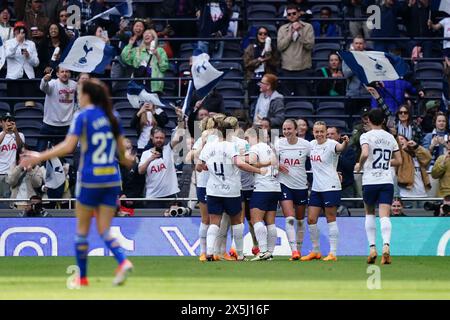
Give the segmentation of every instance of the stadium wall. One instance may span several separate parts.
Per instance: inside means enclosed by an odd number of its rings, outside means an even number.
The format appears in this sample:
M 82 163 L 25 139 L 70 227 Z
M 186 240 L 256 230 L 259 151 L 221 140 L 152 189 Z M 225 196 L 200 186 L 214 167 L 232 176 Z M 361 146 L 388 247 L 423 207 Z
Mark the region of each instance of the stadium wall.
M 153 217 L 141 218 L 114 218 L 111 230 L 117 237 L 130 256 L 194 256 L 199 254 L 198 228 L 200 221 L 200 217 L 166 218 Z M 75 218 L 0 218 L 0 256 L 73 256 L 73 244 L 76 222 Z M 450 255 L 450 218 L 440 217 L 397 217 L 391 219 L 392 225 L 391 254 L 395 255 L 416 256 L 423 256 Z M 338 256 L 365 256 L 368 251 L 363 217 L 346 217 L 337 219 L 340 232 L 340 239 L 338 247 Z M 278 238 L 274 255 L 291 255 L 284 227 L 284 218 L 277 218 Z M 110 254 L 97 234 L 93 225 L 89 239 L 90 255 L 103 256 Z M 321 249 L 323 253 L 328 253 L 328 228 L 324 218 L 320 218 L 319 222 Z M 250 255 L 251 247 L 251 238 L 246 225 L 245 234 L 245 253 Z M 307 254 L 312 247 L 307 230 L 302 253 Z M 377 247 L 381 248 L 380 226 L 377 220 Z

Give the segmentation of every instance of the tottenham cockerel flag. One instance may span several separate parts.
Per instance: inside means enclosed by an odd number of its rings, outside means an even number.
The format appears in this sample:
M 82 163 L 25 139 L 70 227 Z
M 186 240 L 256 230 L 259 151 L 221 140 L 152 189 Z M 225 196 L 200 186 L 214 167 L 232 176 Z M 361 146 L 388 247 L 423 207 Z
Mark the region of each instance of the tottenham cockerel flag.
M 110 64 L 115 54 L 115 48 L 105 43 L 101 38 L 93 36 L 84 36 L 76 39 L 69 44 L 62 54 L 59 66 L 72 71 L 81 72 L 103 74 L 107 65 Z
M 100 18 L 105 20 L 109 20 L 111 16 L 116 15 L 114 16 L 130 17 L 133 15 L 132 2 L 131 0 L 126 0 L 128 1 L 123 1 L 116 5 L 112 8 L 105 11 L 95 16 L 86 22 L 88 24 L 92 22 L 94 20 Z
M 185 114 L 189 115 L 190 111 L 189 109 L 190 101 L 192 97 L 193 92 L 194 88 L 197 96 L 201 99 L 205 98 L 219 82 L 224 76 L 227 72 L 219 71 L 213 67 L 209 61 L 209 55 L 205 53 L 199 53 L 196 49 L 192 58 L 192 64 L 191 71 L 192 79 L 189 83 L 188 91 L 185 98 L 182 109 Z
M 432 2 L 431 6 L 432 10 L 445 12 L 450 15 L 450 1 L 448 0 L 432 0 Z
M 156 106 L 165 106 L 160 100 L 157 94 L 153 94 L 148 92 L 144 87 L 144 86 L 139 84 L 134 81 L 130 81 L 127 88 L 127 97 L 131 105 L 135 108 L 139 108 L 142 102 L 150 102 Z
M 409 71 L 409 67 L 402 58 L 384 52 L 372 51 L 339 51 L 339 54 L 347 65 L 360 80 L 364 84 L 368 84 L 375 81 L 396 80 L 404 76 Z

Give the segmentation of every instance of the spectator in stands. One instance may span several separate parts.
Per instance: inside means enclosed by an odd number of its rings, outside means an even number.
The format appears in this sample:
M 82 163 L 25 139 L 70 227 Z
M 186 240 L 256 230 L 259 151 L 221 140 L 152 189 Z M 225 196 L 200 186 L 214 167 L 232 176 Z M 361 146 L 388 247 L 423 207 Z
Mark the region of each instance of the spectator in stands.
M 67 3 L 67 8 L 71 5 L 75 5 L 79 7 L 81 11 L 80 13 L 81 17 L 81 23 L 82 29 L 86 26 L 85 22 L 100 13 L 106 10 L 106 7 L 104 1 L 103 3 L 99 1 L 93 0 L 69 0 Z
M 414 141 L 419 144 L 421 143 L 422 139 L 422 129 L 415 122 L 412 116 L 411 111 L 408 105 L 404 104 L 405 105 L 401 105 L 396 115 L 396 130 L 397 134 L 404 136 L 406 139 Z
M 168 70 L 169 66 L 167 54 L 165 52 L 162 48 L 158 46 L 158 39 L 155 30 L 151 29 L 147 29 L 143 34 L 143 41 L 139 47 L 133 47 L 136 38 L 132 37 L 130 38 L 129 43 L 123 50 L 121 54 L 122 61 L 131 66 L 134 67 L 134 77 L 141 78 L 139 77 L 154 78 L 164 78 L 164 72 Z M 164 81 L 158 80 L 150 82 L 143 80 L 143 84 L 150 91 L 154 93 L 162 94 L 164 87 Z
M 66 34 L 67 38 L 70 39 L 77 38 L 79 35 L 79 31 L 72 25 L 68 25 L 68 21 L 69 15 L 66 8 L 64 7 L 58 11 L 58 17 L 57 22 L 59 26 L 63 29 Z
M 209 116 L 209 112 L 207 108 L 200 106 L 202 107 L 194 108 L 194 110 L 189 114 L 188 121 L 188 127 L 189 133 L 191 137 L 195 137 L 195 128 L 200 126 L 197 125 L 196 127 L 195 122 L 197 121 L 201 121 L 205 118 Z
M 231 21 L 231 19 L 235 19 L 239 18 L 240 14 L 240 8 L 235 2 L 235 0 L 225 0 L 225 2 L 230 13 L 230 21 L 228 25 L 227 34 L 228 37 L 237 37 L 238 27 L 238 21 Z
M 403 211 L 404 206 L 402 201 L 401 198 L 394 198 L 391 207 L 391 216 L 406 216 Z
M 337 53 L 332 52 L 328 56 L 328 67 L 322 67 L 316 71 L 317 77 L 332 78 L 328 80 L 322 80 L 316 81 L 316 92 L 318 96 L 345 96 L 346 83 L 345 79 L 340 79 L 330 80 L 336 78 L 343 78 L 342 67 L 342 61 L 340 57 Z
M 400 35 L 397 19 L 401 14 L 401 8 L 396 0 L 385 0 L 381 6 L 380 27 L 379 29 L 376 28 L 372 30 L 371 38 L 397 37 L 401 36 Z M 374 51 L 393 52 L 397 52 L 398 49 L 402 47 L 401 43 L 399 41 L 385 40 L 378 40 L 374 39 Z
M 7 70 L 6 79 L 31 79 L 35 78 L 35 72 L 34 68 L 39 65 L 39 61 L 35 43 L 32 41 L 28 40 L 28 32 L 23 22 L 19 21 L 15 23 L 14 30 L 14 38 L 10 39 L 4 44 L 5 48 L 5 56 L 7 64 Z M 33 82 L 22 82 L 18 85 L 19 82 L 9 81 L 7 87 L 9 97 L 22 97 L 26 92 L 26 95 L 34 96 L 36 91 L 36 87 Z M 11 101 L 12 104 L 17 101 Z
M 301 21 L 299 15 L 299 11 L 296 5 L 290 3 L 287 7 L 287 16 L 289 23 L 283 25 L 278 29 L 277 46 L 281 56 L 281 75 L 287 77 L 306 77 L 311 75 L 312 59 L 312 52 L 315 41 L 313 28 L 311 24 Z M 285 90 L 285 95 L 309 95 L 310 91 L 308 88 L 309 83 L 306 81 L 288 81 L 284 84 Z
M 40 69 L 43 69 L 43 74 L 50 73 L 59 63 L 61 55 L 68 44 L 69 40 L 63 28 L 58 24 L 55 23 L 50 25 L 47 31 L 46 37 L 42 44 L 38 50 L 38 55 L 40 63 Z
M 42 9 L 43 13 L 49 18 L 49 21 L 57 21 L 57 15 L 58 11 L 62 9 L 64 5 L 64 1 L 58 0 L 43 0 Z M 32 0 L 15 0 L 14 5 L 16 16 L 18 20 L 23 20 L 26 13 L 26 10 L 32 8 Z
M 266 117 L 270 119 L 272 128 L 276 129 L 281 128 L 285 118 L 284 107 L 284 98 L 276 89 L 278 79 L 275 75 L 271 74 L 265 74 L 262 78 L 259 84 L 260 90 L 260 94 L 256 102 L 251 106 L 253 121 L 254 125 L 259 125 L 262 119 Z
M 25 141 L 25 138 L 23 134 L 18 132 L 15 122 L 15 118 L 8 112 L 2 116 L 1 122 L 2 126 L 2 130 L 0 134 L 0 198 L 8 198 L 11 193 L 10 186 L 6 179 L 10 169 L 11 164 L 15 162 L 17 150 L 21 148 Z
M 257 36 L 254 43 L 251 44 L 245 49 L 243 58 L 245 71 L 245 75 L 248 86 L 249 96 L 254 96 L 260 93 L 256 85 L 257 80 L 250 80 L 253 78 L 261 79 L 264 74 L 267 73 L 276 74 L 279 63 L 279 55 L 276 48 L 275 42 L 272 42 L 269 36 L 269 30 L 263 26 L 258 28 L 257 32 Z
M 444 37 L 446 38 L 450 38 L 450 17 L 447 16 L 447 17 L 443 19 L 436 24 L 432 24 L 432 20 L 428 20 L 428 27 L 434 30 L 438 30 L 442 28 L 444 31 Z M 449 58 L 450 58 L 450 40 L 444 40 L 443 43 L 443 56 Z
M 326 21 L 331 18 L 332 14 L 331 8 L 327 6 L 325 6 L 320 9 L 320 15 L 321 21 L 316 21 L 312 22 L 313 30 L 314 28 L 314 33 L 316 38 L 323 37 L 338 37 L 340 34 L 337 24 L 331 21 Z
M 140 154 L 147 149 L 147 145 L 150 140 L 150 132 L 153 127 L 158 127 L 163 128 L 168 122 L 168 117 L 166 112 L 162 108 L 155 106 L 150 102 L 145 102 L 137 112 L 131 122 L 130 126 L 136 129 L 137 133 L 139 137 L 137 142 L 138 154 Z
M 400 134 L 399 133 L 398 138 L 402 159 L 402 164 L 396 168 L 397 181 L 399 188 L 401 198 L 410 197 L 427 197 L 427 191 L 431 190 L 431 185 L 427 170 L 432 157 L 430 152 L 425 148 L 421 146 L 413 140 L 411 140 Z
M 115 60 L 112 65 L 111 74 L 111 78 L 128 78 L 132 76 L 134 70 L 133 67 L 125 63 L 122 59 L 120 54 L 123 49 L 129 42 L 130 38 L 134 39 L 132 46 L 132 48 L 139 47 L 142 43 L 143 39 L 142 37 L 144 32 L 149 26 L 150 20 L 138 19 L 134 19 L 129 31 L 128 28 L 129 20 L 125 19 L 122 19 L 119 24 L 119 30 L 116 35 L 120 41 L 118 46 L 119 50 L 119 55 L 115 57 Z M 126 89 L 128 83 L 124 81 L 120 81 L 114 82 L 113 80 L 112 85 L 113 91 L 120 89 Z
M 40 190 L 44 182 L 44 175 L 41 167 L 37 165 L 31 168 L 27 168 L 20 166 L 20 156 L 26 151 L 26 147 L 24 146 L 18 149 L 16 154 L 15 161 L 13 161 L 5 181 L 11 186 L 11 194 L 10 198 L 15 199 L 29 199 L 31 196 L 36 195 L 36 189 Z M 19 209 L 24 209 L 27 204 L 26 202 L 16 202 L 15 207 Z
M 361 111 L 361 121 L 353 126 L 353 130 L 352 135 L 350 141 L 350 145 L 355 151 L 357 162 L 359 162 L 360 154 L 361 156 L 360 136 L 364 133 L 369 131 L 370 129 L 368 119 L 369 121 L 368 115 L 370 111 L 370 107 L 364 107 Z
M 367 92 L 359 79 L 352 71 L 344 61 L 342 64 L 342 69 L 344 77 L 347 79 L 347 85 L 346 92 L 347 96 L 352 99 L 346 105 L 346 113 L 350 115 L 361 113 L 360 112 L 361 107 L 368 105 L 370 100 L 367 98 Z M 349 49 L 351 51 L 365 51 L 366 44 L 364 38 L 359 35 L 354 38 Z
M 93 35 L 103 40 L 105 43 L 110 44 L 110 41 L 107 30 L 102 26 L 98 25 L 94 25 L 92 29 L 93 30 L 89 30 L 89 35 Z
M 345 5 L 344 10 L 344 16 L 347 18 L 362 18 L 367 19 L 368 16 L 367 11 L 368 7 L 376 2 L 373 0 L 344 0 L 343 3 Z M 362 35 L 366 38 L 370 38 L 370 31 L 366 25 L 367 20 L 362 20 L 358 21 L 349 21 L 349 29 L 351 37 L 355 38 L 360 35 Z
M 210 41 L 199 40 L 197 46 L 202 52 L 210 54 L 214 58 L 221 59 L 223 54 L 223 42 L 221 45 L 220 41 L 227 33 L 230 17 L 230 13 L 224 0 L 200 0 L 201 9 L 197 13 L 198 19 L 197 23 L 198 27 L 198 37 L 203 38 L 215 38 L 218 40 Z M 211 43 L 213 47 L 209 47 Z
M 146 174 L 146 189 L 145 198 L 170 198 L 175 197 L 180 190 L 178 186 L 178 182 L 174 162 L 174 154 L 173 150 L 180 142 L 180 129 L 184 128 L 184 116 L 181 109 L 177 108 L 178 125 L 174 135 L 170 142 L 165 145 L 165 133 L 163 129 L 156 127 L 152 129 L 151 136 L 152 143 L 154 147 L 144 152 L 139 163 L 139 174 Z M 158 208 L 163 208 L 168 207 L 168 202 L 160 201 L 150 201 L 147 207 Z
M 417 118 L 417 121 L 420 126 L 425 134 L 428 133 L 432 132 L 434 128 L 434 120 L 439 110 L 440 105 L 440 101 L 438 100 L 432 100 L 427 102 L 425 106 L 425 110 L 424 114 Z
M 446 151 L 438 157 L 432 168 L 431 173 L 432 178 L 439 179 L 439 185 L 437 193 L 437 197 L 442 197 L 446 196 L 450 194 L 450 139 L 448 139 L 444 142 L 446 145 Z
M 0 36 L 3 44 L 8 40 L 13 38 L 14 36 L 14 32 L 13 28 L 10 23 L 10 21 L 12 13 L 10 8 L 6 6 L 1 9 L 0 14 Z
M 47 74 L 41 79 L 40 88 L 45 94 L 43 125 L 42 125 L 40 133 L 42 135 L 58 135 L 54 138 L 40 138 L 38 144 L 38 152 L 45 150 L 50 142 L 54 145 L 64 140 L 73 117 L 75 106 L 75 98 L 77 87 L 77 83 L 70 79 L 71 74 L 69 70 L 57 67 L 56 70 L 57 79 L 51 80 L 51 74 Z
M 342 187 L 341 196 L 343 198 L 352 198 L 356 197 L 357 193 L 355 184 L 353 171 L 356 163 L 356 159 L 355 152 L 352 148 L 347 148 L 342 152 L 340 153 L 337 166 L 337 171 L 340 177 L 341 181 L 341 189 Z M 327 138 L 341 143 L 341 133 L 338 127 L 327 127 Z M 350 207 L 354 204 L 350 201 L 343 201 L 338 208 L 338 214 L 340 215 L 345 212 L 349 215 L 348 207 Z
M 265 131 L 266 132 L 271 132 L 272 128 L 272 124 L 270 118 L 264 117 L 264 119 L 263 117 L 259 123 L 254 123 L 254 126 L 256 126 L 261 129 Z
M 297 136 L 308 141 L 310 141 L 314 140 L 314 137 L 311 131 L 311 129 L 307 120 L 308 119 L 302 118 L 298 118 L 297 121 Z
M 286 6 L 282 6 L 281 8 L 282 14 L 281 16 L 285 18 L 287 17 L 287 5 L 292 4 L 296 5 L 299 11 L 299 15 L 302 20 L 302 21 L 309 22 L 312 17 L 313 17 L 311 9 L 311 6 L 308 0 L 288 0 Z
M 197 94 L 194 89 L 193 95 L 191 101 L 191 109 L 195 111 L 202 107 L 206 108 L 208 112 L 212 115 L 217 113 L 221 113 L 225 114 L 224 99 L 223 97 L 215 87 L 207 96 L 201 99 Z
M 435 127 L 432 132 L 425 135 L 422 142 L 422 146 L 430 151 L 432 155 L 432 161 L 430 162 L 430 166 L 433 166 L 437 158 L 442 155 L 446 153 L 447 143 L 449 133 L 448 130 L 448 121 L 446 116 L 443 112 L 438 112 L 434 120 Z
M 406 0 L 403 5 L 403 21 L 406 26 L 407 34 L 410 37 L 432 38 L 434 34 L 428 26 L 428 20 L 430 16 L 430 0 Z M 420 47 L 420 51 L 423 55 L 424 58 L 431 58 L 432 56 L 433 40 L 411 40 L 409 47 L 409 52 L 412 52 L 413 48 L 417 46 Z
M 24 21 L 27 27 L 27 30 L 30 37 L 37 45 L 39 45 L 44 41 L 46 32 L 50 23 L 50 20 L 43 10 L 43 0 L 31 0 L 31 4 L 30 8 L 25 11 Z
M 380 96 L 382 97 L 389 109 L 392 114 L 395 114 L 398 110 L 400 106 L 406 103 L 406 95 L 411 94 L 413 95 L 418 94 L 419 97 L 423 98 L 425 94 L 422 90 L 418 91 L 411 83 L 403 79 L 399 79 L 395 80 L 379 82 L 380 86 L 377 90 Z M 379 106 L 377 102 L 373 97 L 371 103 L 373 109 Z

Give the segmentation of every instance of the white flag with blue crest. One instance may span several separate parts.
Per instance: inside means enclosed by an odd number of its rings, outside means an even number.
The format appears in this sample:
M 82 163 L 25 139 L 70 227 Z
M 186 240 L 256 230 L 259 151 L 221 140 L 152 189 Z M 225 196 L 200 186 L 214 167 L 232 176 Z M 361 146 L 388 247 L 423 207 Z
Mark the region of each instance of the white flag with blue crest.
M 450 15 L 450 1 L 448 0 L 432 0 L 432 2 L 431 6 L 432 10 L 445 12 Z
M 388 53 L 376 51 L 339 51 L 339 54 L 347 65 L 363 84 L 368 84 L 375 81 L 396 80 L 404 76 L 409 71 L 409 67 L 402 58 Z
M 61 62 L 58 66 L 72 71 L 81 72 L 103 74 L 105 70 L 106 66 L 110 64 L 115 54 L 115 49 L 111 46 L 105 43 L 101 38 L 93 36 L 84 36 L 76 39 L 69 44 L 64 51 L 61 57 Z
M 209 94 L 209 93 L 218 83 L 223 77 L 225 73 L 214 68 L 209 61 L 209 55 L 205 53 L 200 53 L 202 54 L 192 56 L 192 63 L 191 72 L 196 93 L 200 98 L 202 98 Z
M 110 16 L 116 15 L 114 16 L 125 17 L 130 17 L 133 15 L 132 2 L 131 0 L 126 0 L 128 1 L 123 1 L 118 4 L 112 8 L 109 9 L 95 16 L 85 23 L 89 23 L 99 18 L 106 20 L 110 20 Z

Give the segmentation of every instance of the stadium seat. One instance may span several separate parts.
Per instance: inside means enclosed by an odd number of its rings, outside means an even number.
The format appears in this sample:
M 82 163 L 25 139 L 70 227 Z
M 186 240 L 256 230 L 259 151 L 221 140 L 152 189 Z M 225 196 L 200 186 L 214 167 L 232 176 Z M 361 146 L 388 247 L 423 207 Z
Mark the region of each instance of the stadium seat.
M 18 118 L 25 118 L 29 117 L 38 118 L 43 118 L 43 110 L 42 110 L 38 108 L 32 108 L 28 107 L 25 109 L 26 108 L 21 108 L 17 109 L 14 113 L 17 119 Z
M 224 102 L 224 106 L 227 114 L 233 114 L 234 111 L 237 110 L 243 109 L 243 104 L 240 102 L 235 100 L 225 99 Z
M 308 116 L 313 115 L 314 111 L 314 107 L 313 104 L 307 101 L 292 101 L 285 104 L 285 117 L 288 118 L 297 118 L 308 115 Z
M 11 112 L 11 110 L 10 105 L 6 102 L 0 102 L 0 111 L 1 115 L 2 115 L 7 112 Z
M 219 82 L 216 88 L 219 93 L 224 97 L 229 96 L 239 97 L 243 97 L 244 93 L 242 85 L 240 82 L 228 81 L 223 81 Z
M 16 115 L 16 124 L 17 128 L 28 127 L 42 126 L 42 116 L 40 119 L 36 118 L 33 118 L 31 119 L 27 117 L 17 117 Z
M 179 58 L 189 58 L 192 56 L 194 48 L 194 45 L 191 43 L 183 43 L 180 45 L 180 49 Z
M 34 112 L 30 110 L 36 109 L 40 109 L 42 115 L 44 111 L 44 107 L 43 104 L 39 102 L 35 102 L 35 106 L 33 107 L 27 107 L 25 106 L 25 102 L 15 103 L 13 110 L 14 110 L 14 114 L 16 114 L 18 110 L 26 110 L 32 112 Z
M 118 112 L 121 118 L 125 119 L 129 119 L 133 118 L 135 113 L 136 113 L 136 109 L 132 107 L 130 103 L 127 101 L 120 101 L 122 102 L 118 102 L 114 103 L 113 108 L 114 110 Z
M 0 97 L 5 97 L 9 96 L 7 94 L 7 83 L 5 82 L 0 82 Z
M 37 146 L 40 133 L 40 132 L 42 125 L 41 123 L 30 123 L 26 124 L 20 124 L 22 125 L 18 127 L 19 132 L 23 133 L 25 137 L 25 141 L 28 146 L 32 149 L 35 149 Z
M 319 117 L 318 116 L 317 121 L 323 121 L 326 123 L 327 127 L 335 127 L 339 128 L 342 133 L 348 132 L 349 131 L 348 128 L 346 121 L 338 119 L 326 117 Z
M 422 82 L 421 85 L 422 89 L 425 93 L 425 97 L 428 98 L 442 98 L 443 84 L 442 82 Z
M 226 76 L 225 74 L 224 79 L 226 79 L 232 77 L 243 77 L 243 72 L 241 64 L 236 62 L 221 62 L 217 63 L 218 62 L 214 63 L 214 67 L 218 70 L 223 71 L 227 71 Z
M 343 102 L 329 101 L 323 101 L 325 102 L 320 102 L 316 111 L 317 116 L 318 115 L 345 115 L 345 105 Z
M 422 78 L 442 78 L 443 76 L 443 66 L 441 63 L 435 62 L 421 62 L 416 65 L 414 69 L 415 71 L 415 75 L 416 79 L 420 80 Z
M 277 12 L 276 8 L 274 5 L 270 4 L 252 4 L 247 7 L 247 17 L 250 18 L 273 18 L 276 16 Z
M 228 41 L 225 41 L 223 54 L 223 58 L 241 58 L 243 54 L 243 53 L 241 49 L 240 44 Z
M 336 43 L 328 42 L 323 42 L 319 43 L 316 43 L 313 49 L 313 53 L 312 55 L 313 59 L 320 59 L 320 61 L 316 61 L 315 66 L 317 68 L 325 66 L 329 65 L 328 64 L 328 56 L 331 52 L 335 52 L 341 49 L 341 48 L 340 44 Z

